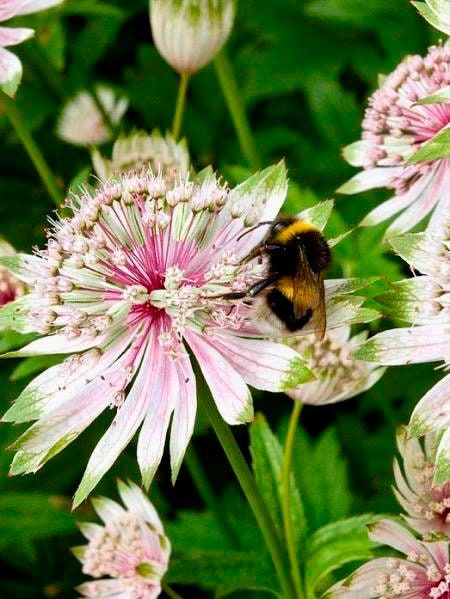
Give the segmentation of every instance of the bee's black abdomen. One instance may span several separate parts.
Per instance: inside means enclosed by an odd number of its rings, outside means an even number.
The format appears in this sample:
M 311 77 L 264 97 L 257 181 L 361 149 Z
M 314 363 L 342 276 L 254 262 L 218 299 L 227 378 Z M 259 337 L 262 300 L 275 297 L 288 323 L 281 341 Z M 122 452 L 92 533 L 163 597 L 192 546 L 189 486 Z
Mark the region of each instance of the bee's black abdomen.
M 315 230 L 311 230 L 300 233 L 297 237 L 299 242 L 303 247 L 307 257 L 310 267 L 314 272 L 318 272 L 326 270 L 330 264 L 331 260 L 331 254 L 330 249 L 326 241 L 320 232 Z
M 294 332 L 303 328 L 310 320 L 312 316 L 312 311 L 309 307 L 302 316 L 298 318 L 295 317 L 293 303 L 277 289 L 272 289 L 267 295 L 267 301 L 268 305 L 272 311 L 286 326 L 289 331 Z

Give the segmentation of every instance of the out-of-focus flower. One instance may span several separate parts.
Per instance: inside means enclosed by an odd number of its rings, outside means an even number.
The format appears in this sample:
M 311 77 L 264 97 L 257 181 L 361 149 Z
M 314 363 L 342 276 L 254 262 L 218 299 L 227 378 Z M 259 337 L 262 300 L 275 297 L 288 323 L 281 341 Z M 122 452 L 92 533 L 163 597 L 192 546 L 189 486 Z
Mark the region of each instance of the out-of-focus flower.
M 433 482 L 435 471 L 435 458 L 438 442 L 438 437 L 434 433 L 426 434 L 423 445 L 417 438 L 408 438 L 406 429 L 401 427 L 397 435 L 397 443 L 403 464 L 403 470 L 397 460 L 394 460 L 394 472 L 396 484 L 394 491 L 397 499 L 406 512 L 405 519 L 412 528 L 423 535 L 425 539 L 432 540 L 444 535 L 450 539 L 450 482 L 437 486 Z
M 369 526 L 369 536 L 374 541 L 389 546 L 404 555 L 400 558 L 392 557 L 381 557 L 367 562 L 348 577 L 330 589 L 324 596 L 328 599 L 334 598 L 345 599 L 403 599 L 443 599 L 449 596 L 450 590 L 450 569 L 449 546 L 447 541 L 426 542 L 418 540 L 404 527 L 394 521 L 384 520 Z
M 111 160 L 103 158 L 97 149 L 93 151 L 93 164 L 98 176 L 104 181 L 113 175 L 131 171 L 141 171 L 143 167 L 150 166 L 155 175 L 160 172 L 169 183 L 177 177 L 183 178 L 188 174 L 190 160 L 185 141 L 177 142 L 168 134 L 163 137 L 158 131 L 154 131 L 150 135 L 145 132 L 137 132 L 118 138 L 113 145 Z
M 0 87 L 3 92 L 12 97 L 16 92 L 22 77 L 22 64 L 16 55 L 5 49 L 5 47 L 16 45 L 21 43 L 34 35 L 34 30 L 29 28 L 24 28 L 0 27 Z M 47 9 L 59 4 L 64 0 L 2 0 L 0 7 L 0 22 L 8 20 L 16 16 L 25 15 Z
M 425 0 L 425 2 L 411 2 L 418 10 L 421 15 L 434 27 L 440 31 L 450 36 L 450 0 Z
M 409 263 L 411 268 L 424 274 L 394 284 L 392 292 L 379 299 L 391 308 L 392 314 L 409 322 L 414 326 L 407 328 L 393 329 L 377 334 L 360 347 L 355 353 L 357 358 L 385 365 L 399 365 L 425 362 L 442 361 L 448 366 L 450 361 L 450 217 L 448 214 L 433 232 L 403 235 L 392 240 L 392 245 L 399 255 Z M 412 415 L 410 425 L 410 434 L 417 436 L 436 430 L 448 429 L 440 441 L 437 453 L 437 470 L 435 476 L 435 483 L 443 483 L 450 478 L 450 375 L 447 375 L 426 394 L 418 403 Z
M 288 396 L 305 404 L 320 405 L 334 403 L 353 397 L 369 389 L 381 378 L 385 369 L 369 363 L 359 361 L 353 358 L 352 351 L 362 343 L 367 337 L 366 331 L 350 338 L 350 325 L 341 328 L 331 329 L 327 332 L 323 341 L 317 340 L 314 335 L 292 337 L 284 340 L 292 347 L 298 351 L 306 361 L 307 366 L 316 375 L 317 380 L 303 384 L 295 389 L 286 391 Z
M 24 284 L 8 271 L 4 266 L 0 265 L 0 306 L 12 301 L 23 295 L 24 291 Z M 0 257 L 15 256 L 16 253 L 13 247 L 8 243 L 0 239 Z
M 191 74 L 197 71 L 209 63 L 220 50 L 229 36 L 233 25 L 235 14 L 235 0 L 150 0 L 150 18 L 154 43 L 162 56 L 177 72 Z
M 36 331 L 46 336 L 9 355 L 73 354 L 61 364 L 50 368 L 30 383 L 2 420 L 18 422 L 37 420 L 15 443 L 17 451 L 11 469 L 12 474 L 35 472 L 50 458 L 63 449 L 109 406 L 116 412 L 112 423 L 94 450 L 75 498 L 76 505 L 84 499 L 108 470 L 142 424 L 136 451 L 145 486 L 149 485 L 161 458 L 168 428 L 171 422 L 170 449 L 173 478 L 177 475 L 193 429 L 196 410 L 196 381 L 186 346 L 193 352 L 223 419 L 230 424 L 245 423 L 253 418 L 252 400 L 247 384 L 259 389 L 282 392 L 312 378 L 299 354 L 285 345 L 262 339 L 252 320 L 252 309 L 245 300 L 223 300 L 223 294 L 240 292 L 267 275 L 267 264 L 256 260 L 241 262 L 264 237 L 268 228 L 253 225 L 276 218 L 284 199 L 287 187 L 285 168 L 281 163 L 256 174 L 231 191 L 219 183 L 210 169 L 172 185 L 150 171 L 127 174 L 103 184 L 92 195 L 74 195 L 69 203 L 74 215 L 54 222 L 46 249 L 32 256 L 20 255 L 7 266 L 32 286 L 30 293 L 22 300 L 10 303 L 0 311 L 0 317 L 21 332 Z M 331 327 L 367 317 L 362 299 L 352 295 L 358 280 L 326 281 L 328 322 Z
M 92 95 L 87 91 L 81 91 L 64 106 L 57 125 L 57 133 L 60 138 L 69 143 L 82 146 L 99 145 L 105 143 L 111 139 L 112 133 L 100 109 Z M 118 125 L 128 106 L 128 100 L 122 96 L 118 97 L 113 89 L 103 86 L 98 86 L 96 90 L 96 97 L 114 126 Z
M 161 592 L 160 582 L 167 569 L 171 550 L 169 539 L 165 536 L 162 524 L 155 509 L 143 492 L 133 483 L 125 484 L 119 480 L 118 489 L 125 508 L 108 498 L 96 498 L 91 501 L 104 526 L 87 522 L 80 524 L 80 529 L 88 541 L 87 545 L 73 548 L 73 552 L 83 565 L 83 573 L 98 579 L 81 585 L 77 589 L 83 597 L 99 598 L 120 597 L 124 599 L 155 599 Z
M 410 230 L 433 211 L 429 224 L 431 229 L 439 225 L 443 214 L 449 209 L 450 162 L 447 158 L 408 164 L 408 159 L 424 144 L 450 123 L 450 103 L 426 104 L 422 105 L 417 102 L 450 84 L 450 48 L 446 45 L 430 48 L 427 55 L 423 57 L 417 55 L 408 57 L 383 81 L 380 88 L 370 98 L 363 122 L 363 134 L 361 140 L 344 149 L 344 158 L 354 166 L 361 166 L 365 169 L 337 190 L 342 193 L 351 194 L 374 188 L 385 187 L 395 190 L 395 195 L 370 212 L 361 223 L 364 225 L 374 225 L 400 213 L 387 230 L 388 237 Z

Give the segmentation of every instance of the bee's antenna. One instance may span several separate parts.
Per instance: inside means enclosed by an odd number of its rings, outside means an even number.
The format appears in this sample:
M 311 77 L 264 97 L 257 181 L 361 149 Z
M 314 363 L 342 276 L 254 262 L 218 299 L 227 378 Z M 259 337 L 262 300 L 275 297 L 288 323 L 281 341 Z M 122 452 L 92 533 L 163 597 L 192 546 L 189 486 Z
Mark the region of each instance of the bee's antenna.
M 238 237 L 236 241 L 239 241 L 241 238 L 250 233 L 261 226 L 267 225 L 271 225 L 275 222 L 273 221 L 263 221 L 252 227 L 243 233 Z

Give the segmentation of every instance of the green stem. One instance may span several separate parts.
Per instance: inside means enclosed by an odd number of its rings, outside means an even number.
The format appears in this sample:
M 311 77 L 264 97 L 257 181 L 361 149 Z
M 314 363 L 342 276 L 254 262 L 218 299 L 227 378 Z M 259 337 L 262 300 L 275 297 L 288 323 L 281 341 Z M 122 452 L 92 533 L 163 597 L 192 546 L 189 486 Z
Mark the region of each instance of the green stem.
M 34 140 L 30 131 L 20 111 L 14 102 L 4 94 L 2 94 L 3 105 L 8 116 L 18 136 L 35 167 L 41 179 L 55 203 L 58 207 L 63 202 L 64 196 L 55 176 L 49 167 L 42 153 Z
M 111 119 L 110 115 L 103 105 L 101 101 L 97 90 L 94 86 L 90 86 L 89 90 L 95 104 L 102 117 L 103 123 L 108 130 L 112 138 L 115 138 L 117 135 L 117 127 Z
M 238 139 L 243 154 L 253 170 L 258 170 L 261 165 L 257 149 L 252 134 L 248 120 L 234 74 L 232 65 L 223 49 L 215 58 L 214 63 L 217 75 Z
M 172 133 L 175 140 L 178 140 L 179 136 L 180 136 L 184 112 L 185 108 L 187 91 L 190 78 L 190 75 L 187 73 L 181 73 L 180 77 L 180 81 L 176 103 L 174 118 L 173 120 Z
M 182 597 L 168 585 L 162 581 L 161 586 L 165 594 L 172 599 L 182 599 Z
M 283 547 L 268 509 L 260 493 L 249 468 L 228 426 L 221 417 L 209 392 L 205 391 L 199 394 L 199 398 L 222 447 L 235 474 L 253 512 L 272 558 L 283 591 L 283 595 L 286 599 L 290 599 L 296 596 L 284 556 Z
M 284 448 L 281 476 L 283 524 L 291 569 L 291 573 L 296 591 L 296 595 L 299 599 L 304 596 L 296 545 L 293 527 L 291 499 L 291 479 L 292 475 L 291 471 L 293 450 L 295 440 L 295 436 L 302 407 L 302 403 L 295 400 L 290 420 Z
M 205 504 L 211 511 L 216 519 L 224 534 L 234 547 L 240 547 L 240 541 L 238 535 L 229 522 L 227 514 L 225 513 L 216 497 L 203 468 L 200 459 L 191 440 L 188 451 L 185 457 L 185 462 L 195 485 L 201 497 Z

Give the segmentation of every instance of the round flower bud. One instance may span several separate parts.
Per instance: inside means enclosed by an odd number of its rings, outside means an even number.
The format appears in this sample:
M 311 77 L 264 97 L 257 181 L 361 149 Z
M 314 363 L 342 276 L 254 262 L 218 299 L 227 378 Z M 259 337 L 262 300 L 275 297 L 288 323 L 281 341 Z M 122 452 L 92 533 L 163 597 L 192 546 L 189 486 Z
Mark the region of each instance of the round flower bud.
M 235 0 L 150 0 L 150 17 L 154 43 L 162 56 L 179 73 L 191 74 L 197 71 L 210 62 L 223 46 L 231 31 L 235 14 Z

